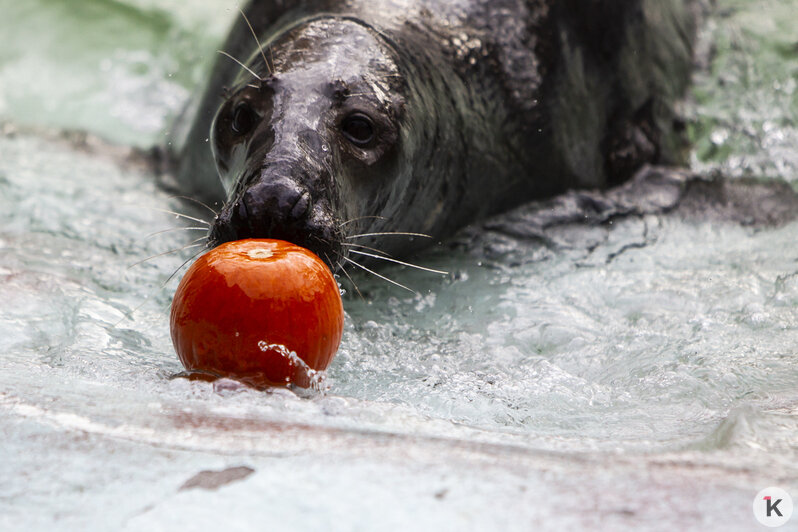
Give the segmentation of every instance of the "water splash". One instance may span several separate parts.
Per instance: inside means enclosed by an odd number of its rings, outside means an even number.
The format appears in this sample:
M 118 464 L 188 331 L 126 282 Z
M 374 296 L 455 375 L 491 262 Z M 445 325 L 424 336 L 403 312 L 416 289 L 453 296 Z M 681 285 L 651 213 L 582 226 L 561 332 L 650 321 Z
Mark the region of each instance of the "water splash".
M 327 375 L 325 371 L 318 371 L 310 367 L 303 359 L 298 356 L 296 352 L 289 349 L 285 346 L 281 344 L 274 344 L 261 340 L 257 345 L 262 352 L 267 353 L 276 354 L 288 360 L 292 366 L 300 370 L 309 383 L 309 388 L 315 391 L 322 392 L 326 390 L 325 381 Z M 285 377 L 286 383 L 291 383 L 291 377 Z

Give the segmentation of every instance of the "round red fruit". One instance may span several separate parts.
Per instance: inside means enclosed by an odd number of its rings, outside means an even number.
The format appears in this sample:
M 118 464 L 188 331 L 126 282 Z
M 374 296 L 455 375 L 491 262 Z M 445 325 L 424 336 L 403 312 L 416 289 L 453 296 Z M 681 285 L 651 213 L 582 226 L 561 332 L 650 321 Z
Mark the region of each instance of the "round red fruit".
M 343 328 L 343 309 L 338 286 L 329 269 L 315 254 L 301 247 L 279 240 L 250 239 L 225 243 L 203 255 L 191 266 L 179 284 L 173 300 L 170 323 L 172 340 L 179 358 L 188 371 L 219 377 L 230 377 L 260 388 L 291 384 L 303 387 L 311 386 L 315 373 L 327 368 L 339 346 Z

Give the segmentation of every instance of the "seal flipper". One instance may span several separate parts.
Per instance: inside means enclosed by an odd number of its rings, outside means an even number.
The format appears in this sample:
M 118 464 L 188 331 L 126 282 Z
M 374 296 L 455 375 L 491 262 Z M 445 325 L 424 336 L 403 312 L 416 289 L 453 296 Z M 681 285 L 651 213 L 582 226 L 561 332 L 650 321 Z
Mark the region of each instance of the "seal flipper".
M 683 170 L 659 166 L 645 166 L 627 183 L 609 190 L 572 191 L 549 200 L 530 203 L 484 223 L 484 228 L 518 238 L 549 242 L 546 231 L 553 228 L 574 225 L 594 226 L 611 224 L 615 220 L 629 216 L 663 215 L 672 212 L 687 220 L 735 223 L 756 228 L 776 227 L 784 225 L 798 218 L 798 193 L 788 184 L 780 181 L 728 178 L 718 175 L 704 176 Z
M 729 221 L 756 228 L 777 227 L 782 226 L 798 218 L 798 194 L 787 182 L 772 180 L 759 180 L 751 178 L 736 178 L 728 179 L 718 175 L 708 178 L 691 180 L 679 205 L 679 214 L 688 219 Z

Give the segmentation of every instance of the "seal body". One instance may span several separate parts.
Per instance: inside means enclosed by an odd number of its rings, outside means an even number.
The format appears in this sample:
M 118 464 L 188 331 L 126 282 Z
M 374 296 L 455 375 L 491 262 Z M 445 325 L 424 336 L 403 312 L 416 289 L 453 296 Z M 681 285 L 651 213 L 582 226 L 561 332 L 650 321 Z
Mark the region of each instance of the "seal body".
M 574 188 L 600 188 L 623 182 L 645 163 L 675 164 L 681 159 L 678 115 L 674 109 L 689 82 L 698 9 L 692 0 L 305 0 L 299 1 L 253 0 L 235 24 L 217 62 L 182 143 L 176 175 L 181 189 L 205 200 L 224 203 L 208 238 L 212 245 L 240 238 L 261 237 L 285 239 L 313 250 L 335 268 L 344 265 L 354 244 L 401 256 L 421 247 L 419 239 L 389 233 L 422 233 L 438 239 L 483 216 L 505 210 L 527 200 L 549 196 Z

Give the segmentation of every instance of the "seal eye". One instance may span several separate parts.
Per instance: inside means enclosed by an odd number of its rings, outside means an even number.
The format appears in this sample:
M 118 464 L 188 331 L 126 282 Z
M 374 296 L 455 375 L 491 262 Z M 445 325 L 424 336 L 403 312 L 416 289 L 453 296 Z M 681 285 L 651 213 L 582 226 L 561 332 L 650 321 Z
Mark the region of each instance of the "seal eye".
M 345 137 L 352 143 L 360 147 L 366 147 L 374 139 L 375 135 L 374 127 L 371 119 L 363 113 L 353 113 L 345 118 L 341 125 L 341 129 Z
M 245 103 L 239 103 L 235 109 L 233 114 L 233 118 L 231 126 L 234 133 L 238 135 L 244 135 L 253 129 L 256 119 L 255 113 L 249 105 Z

